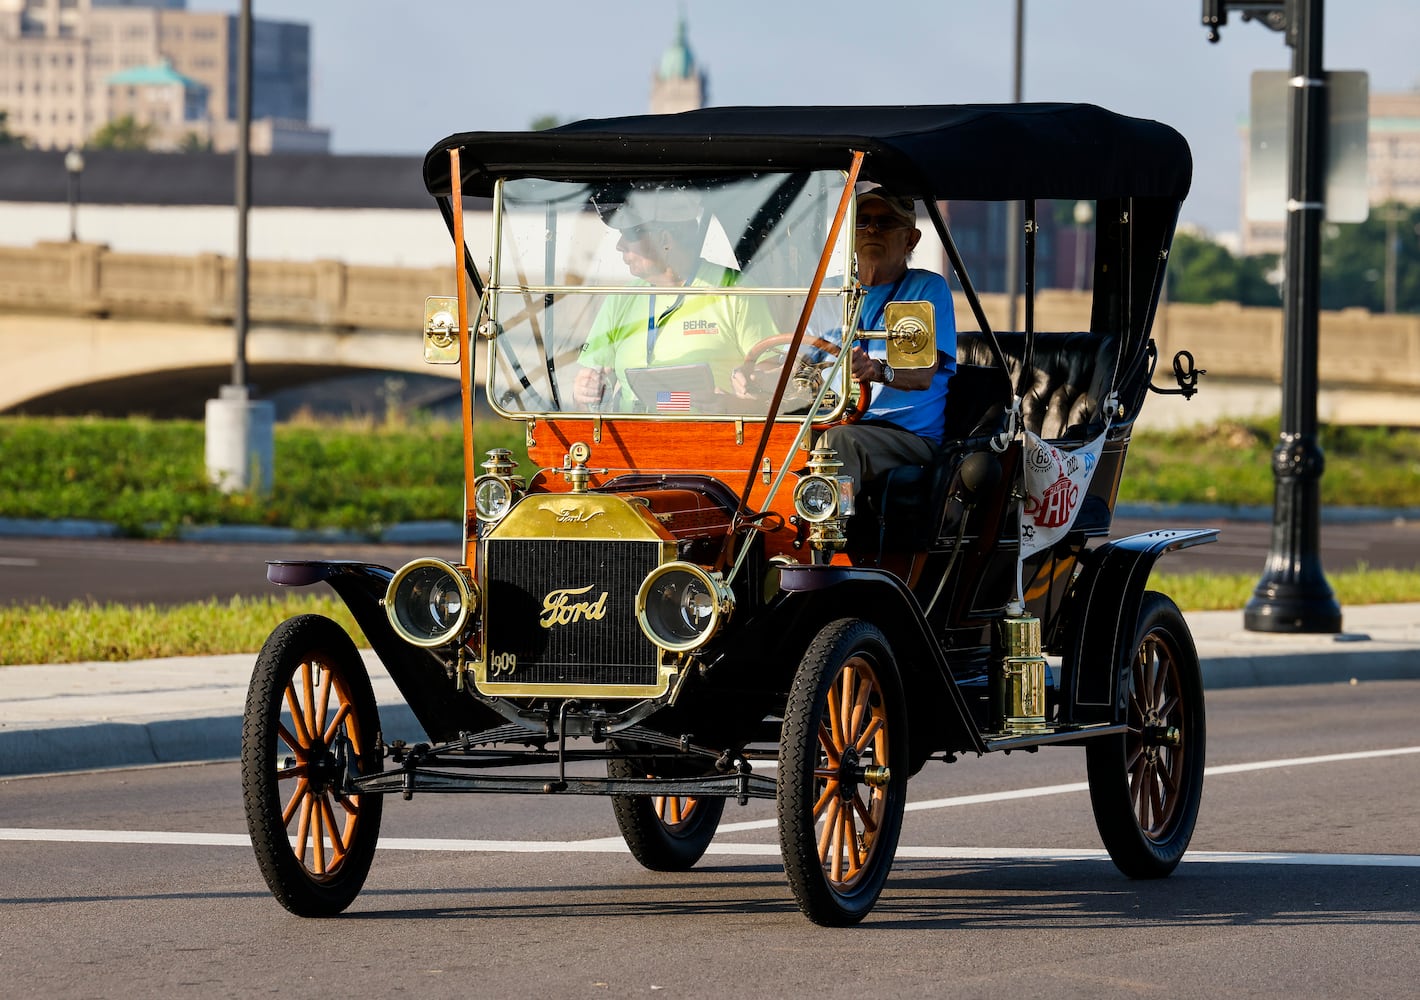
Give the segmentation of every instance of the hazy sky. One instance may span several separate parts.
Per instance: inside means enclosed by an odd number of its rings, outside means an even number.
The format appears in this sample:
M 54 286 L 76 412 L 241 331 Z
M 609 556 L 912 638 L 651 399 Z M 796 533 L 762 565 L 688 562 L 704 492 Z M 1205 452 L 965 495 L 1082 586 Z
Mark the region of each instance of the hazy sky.
M 1008 0 L 816 0 L 252 0 L 255 17 L 308 22 L 312 28 L 313 72 L 312 120 L 332 129 L 335 152 L 423 153 L 445 134 L 478 129 L 522 129 L 543 113 L 570 119 L 646 112 L 651 74 L 685 10 L 692 50 L 709 73 L 713 105 L 1006 102 L 1011 97 L 1013 3 Z M 1218 233 L 1238 229 L 1241 157 L 1238 127 L 1246 115 L 1251 71 L 1290 68 L 1291 53 L 1282 35 L 1233 15 L 1220 43 L 1209 44 L 1200 23 L 1201 0 L 1026 0 L 1024 100 L 1089 102 L 1173 125 L 1191 142 L 1195 180 L 1182 217 Z M 1333 0 L 1327 5 L 1324 61 L 1327 69 L 1366 70 L 1372 91 L 1410 90 L 1420 84 L 1420 4 L 1413 0 Z M 237 10 L 238 0 L 189 0 L 190 9 Z

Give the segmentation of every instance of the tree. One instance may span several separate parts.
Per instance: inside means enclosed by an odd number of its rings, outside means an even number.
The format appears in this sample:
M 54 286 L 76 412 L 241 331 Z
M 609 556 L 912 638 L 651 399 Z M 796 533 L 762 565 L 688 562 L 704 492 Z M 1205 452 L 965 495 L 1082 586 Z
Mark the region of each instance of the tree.
M 1361 223 L 1324 226 L 1321 261 L 1321 308 L 1326 309 L 1361 307 L 1380 313 L 1385 307 L 1388 233 L 1394 234 L 1396 308 L 1398 312 L 1420 312 L 1420 207 L 1391 203 L 1372 207 L 1368 219 Z
M 538 131 L 550 129 L 562 124 L 560 118 L 554 114 L 542 114 L 533 119 L 530 123 L 529 127 L 531 130 Z
M 1225 247 L 1195 234 L 1180 231 L 1175 237 L 1169 257 L 1168 270 L 1168 285 L 1170 302 L 1205 303 L 1227 301 L 1254 306 L 1277 306 L 1279 301 L 1278 288 L 1267 278 L 1276 268 L 1276 255 L 1236 257 Z
M 26 145 L 26 140 L 24 136 L 11 132 L 9 128 L 8 117 L 8 111 L 0 109 L 0 147 L 22 147 Z
M 177 151 L 184 153 L 209 152 L 213 151 L 213 143 L 210 138 L 204 139 L 198 133 L 190 131 L 183 136 Z
M 140 124 L 129 114 L 110 121 L 98 129 L 91 138 L 88 144 L 90 148 L 99 149 L 134 151 L 148 149 L 157 131 L 153 124 Z

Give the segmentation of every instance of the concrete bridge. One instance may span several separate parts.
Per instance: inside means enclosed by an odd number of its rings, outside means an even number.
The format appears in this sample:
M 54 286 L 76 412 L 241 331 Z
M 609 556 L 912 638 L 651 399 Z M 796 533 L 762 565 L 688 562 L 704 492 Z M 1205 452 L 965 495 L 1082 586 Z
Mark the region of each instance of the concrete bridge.
M 30 248 L 0 247 L 0 413 L 129 415 L 201 418 L 204 403 L 229 379 L 236 346 L 231 324 L 235 282 L 234 261 L 214 254 L 183 256 L 115 253 L 92 243 L 43 243 Z M 265 395 L 346 375 L 366 373 L 374 386 L 393 373 L 406 382 L 405 398 L 452 394 L 457 369 L 424 365 L 419 332 L 425 295 L 453 293 L 451 267 L 405 268 L 349 265 L 334 261 L 294 262 L 252 261 L 247 358 L 250 380 Z M 1144 408 L 1144 425 L 1156 427 L 1278 413 L 1282 348 L 1282 311 L 1220 304 L 1162 306 L 1154 330 L 1165 372 L 1174 351 L 1187 348 L 1208 374 L 1195 400 L 1163 399 Z M 1420 427 L 1420 316 L 1380 316 L 1351 310 L 1321 315 L 1319 416 L 1323 422 Z M 1088 326 L 1087 295 L 1048 289 L 1037 296 L 1036 318 L 1040 330 L 1078 330 Z M 1004 296 L 985 296 L 984 304 L 993 325 L 1005 322 Z M 975 324 L 960 301 L 957 320 L 965 331 Z

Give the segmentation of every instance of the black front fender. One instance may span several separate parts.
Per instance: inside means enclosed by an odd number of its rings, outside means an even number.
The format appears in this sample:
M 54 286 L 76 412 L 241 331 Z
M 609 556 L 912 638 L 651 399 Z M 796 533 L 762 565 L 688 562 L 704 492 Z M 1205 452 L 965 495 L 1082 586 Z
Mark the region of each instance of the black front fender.
M 280 586 L 304 586 L 326 581 L 347 606 L 426 733 L 435 741 L 454 740 L 461 731 L 476 731 L 498 723 L 498 717 L 464 692 L 459 692 L 442 659 L 432 650 L 416 647 L 401 639 L 390 625 L 382 602 L 395 571 L 381 565 L 345 560 L 268 562 L 267 579 Z
M 1062 637 L 1062 722 L 1118 722 L 1123 708 L 1118 681 L 1133 655 L 1133 637 L 1149 575 L 1158 558 L 1168 551 L 1214 542 L 1219 534 L 1216 529 L 1169 529 L 1141 533 L 1106 543 L 1082 556 L 1083 569 L 1061 610 L 1059 633 Z

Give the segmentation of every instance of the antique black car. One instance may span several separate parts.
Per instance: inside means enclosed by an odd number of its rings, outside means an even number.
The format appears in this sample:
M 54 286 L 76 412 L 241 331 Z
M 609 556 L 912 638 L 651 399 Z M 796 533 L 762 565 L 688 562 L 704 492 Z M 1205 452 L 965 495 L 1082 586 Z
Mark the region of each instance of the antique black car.
M 355 899 L 373 862 L 385 795 L 437 792 L 608 796 L 631 854 L 651 870 L 692 867 L 714 837 L 726 800 L 774 799 L 786 877 L 801 910 L 817 924 L 853 924 L 868 914 L 889 879 L 910 776 L 929 764 L 1000 751 L 1083 744 L 1097 829 L 1116 866 L 1133 878 L 1165 877 L 1179 863 L 1195 826 L 1204 771 L 1205 719 L 1198 656 L 1179 608 L 1145 583 L 1163 552 L 1213 540 L 1214 531 L 1165 530 L 1108 540 L 1126 452 L 1158 360 L 1150 334 L 1180 204 L 1192 175 L 1188 144 L 1170 127 L 1079 104 L 1003 106 L 736 108 L 580 122 L 537 133 L 456 133 L 427 154 L 423 177 L 454 237 L 453 293 L 426 302 L 426 360 L 461 366 L 465 491 L 459 559 L 420 558 L 398 569 L 350 561 L 271 562 L 269 579 L 286 586 L 328 583 L 348 606 L 424 732 L 386 732 L 356 643 L 330 619 L 301 615 L 278 626 L 259 655 L 246 707 L 242 762 L 245 807 L 259 865 L 276 899 L 297 915 L 335 915 Z M 947 438 L 928 463 L 904 465 L 855 491 L 819 434 L 861 415 L 875 386 L 853 381 L 846 348 L 856 338 L 881 340 L 896 370 L 956 364 L 946 400 Z M 902 302 L 879 331 L 859 332 L 854 191 L 869 181 L 916 199 L 920 227 L 941 243 L 961 328 L 954 359 L 936 347 L 934 311 Z M 1091 311 L 1074 329 L 1035 329 L 1038 210 L 1056 201 L 1092 203 Z M 964 203 L 1020 205 L 1024 330 L 994 330 L 947 220 Z M 619 234 L 669 223 L 702 276 L 667 288 L 638 275 Z M 524 425 L 530 470 L 503 448 L 476 454 L 475 405 Z M 655 333 L 674 312 L 719 346 L 655 353 Z M 475 262 L 465 239 L 466 206 L 492 204 L 491 260 Z M 1192 394 L 1198 373 L 1185 353 L 1173 359 L 1174 393 Z

